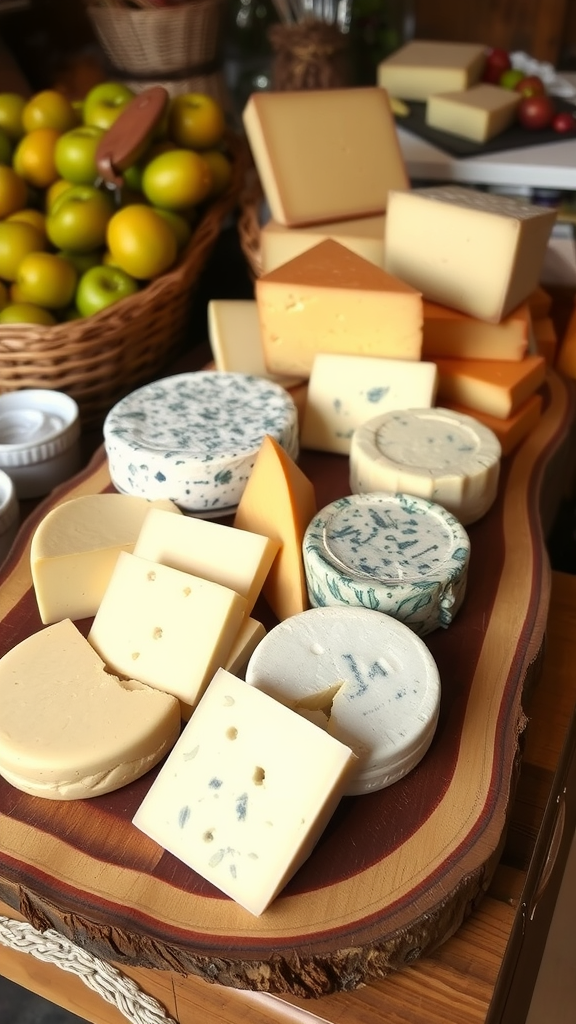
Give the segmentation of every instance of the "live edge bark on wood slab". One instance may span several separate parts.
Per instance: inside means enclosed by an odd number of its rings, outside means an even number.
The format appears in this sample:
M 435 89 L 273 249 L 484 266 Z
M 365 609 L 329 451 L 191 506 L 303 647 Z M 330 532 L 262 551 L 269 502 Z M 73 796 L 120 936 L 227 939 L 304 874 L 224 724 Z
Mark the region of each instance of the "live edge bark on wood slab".
M 150 967 L 199 976 L 222 985 L 309 998 L 356 987 L 431 952 L 473 912 L 488 887 L 500 855 L 517 775 L 525 719 L 523 704 L 541 654 L 549 602 L 550 576 L 543 529 L 564 484 L 573 419 L 571 386 L 551 371 L 545 387 L 545 410 L 539 426 L 516 452 L 503 461 L 498 500 L 485 518 L 468 528 L 472 551 L 465 603 L 452 625 L 425 638 L 438 665 L 442 682 L 441 714 L 435 738 L 423 761 L 404 779 L 379 793 L 343 800 L 313 854 L 263 916 L 253 917 L 135 829 L 130 821 L 152 780 L 152 773 L 110 795 L 83 801 L 55 802 L 27 796 L 0 779 L 0 899 L 41 930 L 52 927 L 89 951 L 121 965 Z M 29 575 L 29 543 L 34 528 L 50 506 L 74 496 L 112 489 L 102 448 L 98 450 L 86 470 L 32 512 L 0 577 L 0 655 L 41 626 Z M 347 458 L 303 451 L 300 464 L 316 486 L 318 508 L 349 491 Z M 273 625 L 264 604 L 254 612 Z M 90 620 L 76 623 L 87 634 Z

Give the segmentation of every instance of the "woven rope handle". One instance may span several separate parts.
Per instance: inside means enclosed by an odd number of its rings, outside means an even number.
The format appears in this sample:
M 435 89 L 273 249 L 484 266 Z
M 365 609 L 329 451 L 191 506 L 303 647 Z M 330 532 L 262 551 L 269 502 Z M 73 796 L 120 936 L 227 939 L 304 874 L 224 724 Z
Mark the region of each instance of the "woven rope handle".
M 135 982 L 104 961 L 83 950 L 54 930 L 48 930 L 41 933 L 25 922 L 19 922 L 0 915 L 0 944 L 20 952 L 28 953 L 37 959 L 54 965 L 79 977 L 87 986 L 113 1005 L 133 1024 L 178 1024 L 157 1000 L 143 992 Z

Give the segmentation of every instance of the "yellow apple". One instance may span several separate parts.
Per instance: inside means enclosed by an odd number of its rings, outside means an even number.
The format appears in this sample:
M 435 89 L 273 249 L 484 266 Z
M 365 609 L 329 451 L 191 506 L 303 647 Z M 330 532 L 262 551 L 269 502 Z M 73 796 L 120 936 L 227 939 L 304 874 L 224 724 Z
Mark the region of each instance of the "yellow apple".
M 224 111 L 220 104 L 208 94 L 196 92 L 189 92 L 172 98 L 169 105 L 168 118 L 168 137 L 179 146 L 200 150 L 213 148 L 219 144 L 223 138 L 226 126 Z

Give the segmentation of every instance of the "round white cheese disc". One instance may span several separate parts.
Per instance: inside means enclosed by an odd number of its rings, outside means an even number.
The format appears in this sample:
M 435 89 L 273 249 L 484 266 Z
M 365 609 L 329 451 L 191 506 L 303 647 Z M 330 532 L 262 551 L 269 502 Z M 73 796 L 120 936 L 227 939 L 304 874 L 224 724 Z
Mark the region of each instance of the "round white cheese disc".
M 474 522 L 486 513 L 496 498 L 500 468 L 501 445 L 493 431 L 472 417 L 442 408 L 424 408 L 389 412 L 373 418 L 358 427 L 352 437 L 350 453 L 350 488 L 353 493 L 373 492 L 380 490 L 413 494 L 438 503 L 454 514 L 464 526 Z
M 310 603 L 315 607 L 344 605 L 364 607 L 394 616 L 421 636 L 441 626 L 448 627 L 461 605 L 465 594 L 470 552 L 470 540 L 461 523 L 442 506 L 411 495 L 376 492 L 346 496 L 327 505 L 311 520 L 303 540 L 303 560 Z
M 422 759 L 432 740 L 438 720 L 441 688 L 437 666 L 425 643 L 398 620 L 366 609 L 340 606 L 328 608 L 313 608 L 285 620 L 266 634 L 250 658 L 246 672 L 246 681 L 302 715 L 354 750 L 360 761 L 347 790 L 349 796 L 382 789 L 403 777 Z
M 246 374 L 200 371 L 161 379 L 136 390 L 115 405 L 105 419 L 103 431 L 112 482 L 119 491 L 153 500 L 169 498 L 183 510 L 206 516 L 224 514 L 237 506 L 265 435 L 270 435 L 296 460 L 299 452 L 297 408 L 289 393 L 273 382 Z

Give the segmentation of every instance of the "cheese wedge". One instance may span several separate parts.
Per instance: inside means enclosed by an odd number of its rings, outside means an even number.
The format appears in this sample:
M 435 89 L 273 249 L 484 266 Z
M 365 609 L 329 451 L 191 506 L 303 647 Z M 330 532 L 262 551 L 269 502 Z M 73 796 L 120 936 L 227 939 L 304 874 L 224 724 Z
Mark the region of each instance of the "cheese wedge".
M 382 214 L 386 210 L 388 193 L 391 188 L 408 188 L 409 182 L 387 94 L 382 88 L 364 87 L 290 91 L 254 92 L 243 111 L 243 122 L 258 174 L 273 218 L 285 226 L 299 226 Z
M 389 197 L 385 243 L 385 270 L 410 284 L 427 299 L 490 322 L 499 322 L 529 297 L 538 284 L 549 237 L 556 217 L 555 210 L 531 204 L 520 199 L 453 185 L 391 192 Z
M 505 419 L 515 413 L 520 407 L 544 382 L 546 374 L 546 360 L 541 356 L 528 356 L 520 362 L 502 362 L 471 360 L 437 360 L 439 377 L 438 390 L 438 402 L 455 402 L 469 409 L 487 413 L 500 419 Z
M 377 84 L 387 90 L 391 96 L 409 100 L 424 101 L 432 94 L 465 89 L 481 79 L 486 59 L 486 48 L 480 44 L 418 40 L 411 40 L 379 63 L 377 69 Z
M 378 266 L 383 267 L 384 248 L 385 214 L 371 217 L 327 223 L 304 227 L 287 227 L 271 219 L 261 228 L 260 237 L 262 272 L 266 273 L 289 261 L 327 238 L 331 238 Z
M 328 239 L 256 281 L 256 292 L 265 362 L 270 371 L 309 377 L 315 355 L 319 352 L 418 360 L 421 354 L 422 336 L 422 301 L 418 291 L 360 257 L 332 239 Z
M 478 83 L 467 89 L 433 94 L 427 100 L 425 120 L 427 125 L 450 134 L 479 143 L 483 143 L 501 133 L 513 123 L 521 97 L 518 92 L 487 83 Z
M 305 531 L 317 508 L 313 484 L 280 446 L 270 437 L 266 437 L 257 456 L 255 464 L 235 514 L 234 528 L 263 534 L 280 542 L 281 546 L 263 586 L 262 593 L 278 619 L 282 620 L 307 608 L 308 600 L 302 556 L 302 543 Z
M 15 787 L 32 795 L 54 800 L 85 799 L 110 792 L 140 777 L 160 761 L 175 743 L 180 731 L 180 708 L 175 698 L 146 686 L 129 677 L 121 681 L 109 673 L 100 657 L 70 620 L 65 619 L 33 634 L 10 650 L 0 662 L 0 774 Z
M 472 417 L 490 429 L 495 435 L 500 443 L 503 457 L 510 454 L 529 434 L 537 425 L 541 415 L 543 402 L 542 395 L 538 393 L 531 396 L 511 415 L 505 419 L 500 419 L 487 413 L 476 410 L 472 410 L 464 406 L 449 401 L 445 402 L 446 407 L 460 414 Z
M 210 346 L 217 370 L 224 372 L 242 373 L 267 378 L 288 389 L 298 385 L 300 378 L 271 374 L 265 365 L 256 300 L 226 300 L 214 299 L 209 301 L 207 308 L 208 329 Z
M 442 305 L 424 299 L 423 306 L 423 330 L 422 357 L 429 360 L 438 357 L 516 361 L 523 359 L 528 350 L 532 322 L 528 303 L 524 303 L 497 324 L 493 324 Z

